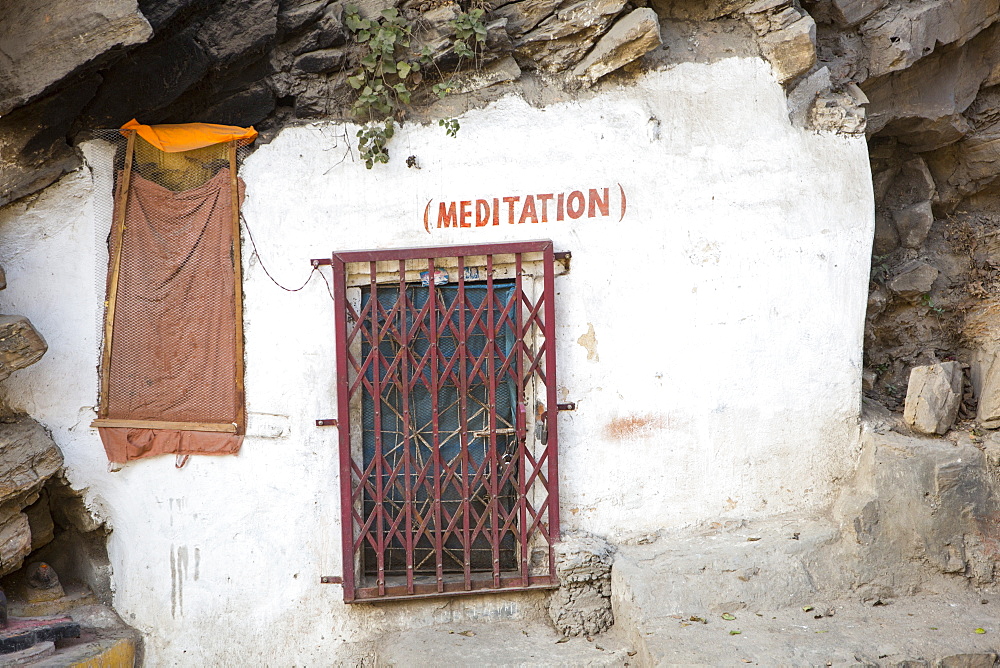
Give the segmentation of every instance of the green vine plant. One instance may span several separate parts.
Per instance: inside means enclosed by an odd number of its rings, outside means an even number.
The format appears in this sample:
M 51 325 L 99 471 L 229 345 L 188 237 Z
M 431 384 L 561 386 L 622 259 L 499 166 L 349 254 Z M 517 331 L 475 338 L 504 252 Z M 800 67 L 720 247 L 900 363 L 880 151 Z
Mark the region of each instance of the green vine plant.
M 435 65 L 428 47 L 424 47 L 418 60 L 409 59 L 404 55 L 411 43 L 413 28 L 395 7 L 381 11 L 376 19 L 364 19 L 356 5 L 347 5 L 345 9 L 345 24 L 365 51 L 355 72 L 347 78 L 348 84 L 359 93 L 352 107 L 352 113 L 366 122 L 357 133 L 359 154 L 369 170 L 377 163 L 386 164 L 389 159 L 387 145 L 394 133 L 394 116 L 410 103 L 413 90 L 421 81 L 421 66 Z M 485 46 L 487 30 L 483 22 L 484 10 L 479 8 L 461 14 L 448 23 L 456 35 L 452 47 L 459 60 L 455 72 L 459 70 L 466 59 L 475 61 Z M 452 78 L 443 76 L 438 70 L 441 81 L 432 85 L 432 90 L 440 99 L 453 92 Z M 460 126 L 455 118 L 438 121 L 449 136 L 455 137 Z

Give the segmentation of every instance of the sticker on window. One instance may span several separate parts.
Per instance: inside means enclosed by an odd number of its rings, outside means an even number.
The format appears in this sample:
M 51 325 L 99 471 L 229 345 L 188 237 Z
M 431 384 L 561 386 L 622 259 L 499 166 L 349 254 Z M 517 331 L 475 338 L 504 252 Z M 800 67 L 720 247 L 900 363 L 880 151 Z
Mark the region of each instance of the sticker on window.
M 439 269 L 434 271 L 434 285 L 438 286 L 449 284 L 449 276 L 447 272 Z M 430 284 L 430 271 L 424 271 L 420 272 L 421 286 L 426 287 Z

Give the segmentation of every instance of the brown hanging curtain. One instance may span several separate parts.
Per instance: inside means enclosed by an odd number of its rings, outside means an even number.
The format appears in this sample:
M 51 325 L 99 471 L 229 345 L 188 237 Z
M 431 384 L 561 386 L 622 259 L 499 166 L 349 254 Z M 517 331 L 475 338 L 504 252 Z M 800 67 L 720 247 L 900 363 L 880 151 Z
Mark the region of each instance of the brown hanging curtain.
M 101 370 L 101 399 L 97 426 L 110 461 L 123 462 L 160 454 L 233 454 L 239 451 L 245 431 L 241 270 L 239 238 L 239 209 L 244 197 L 244 183 L 236 175 L 238 143 L 253 141 L 249 130 L 199 124 L 184 126 L 141 126 L 133 121 L 122 129 L 127 139 L 123 169 L 117 174 L 114 222 L 109 243 L 109 266 L 104 349 Z M 199 128 L 211 128 L 199 146 Z

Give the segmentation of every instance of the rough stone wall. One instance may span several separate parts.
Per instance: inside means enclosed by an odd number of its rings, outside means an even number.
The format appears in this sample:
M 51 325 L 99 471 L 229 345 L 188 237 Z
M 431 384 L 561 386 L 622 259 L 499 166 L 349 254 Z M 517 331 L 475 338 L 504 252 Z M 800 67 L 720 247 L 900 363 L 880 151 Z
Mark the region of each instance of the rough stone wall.
M 555 628 L 565 636 L 595 635 L 609 629 L 614 623 L 611 601 L 611 571 L 614 555 L 614 547 L 603 539 L 583 532 L 577 532 L 566 536 L 555 546 L 556 560 L 556 570 L 561 585 L 549 601 L 549 613 Z

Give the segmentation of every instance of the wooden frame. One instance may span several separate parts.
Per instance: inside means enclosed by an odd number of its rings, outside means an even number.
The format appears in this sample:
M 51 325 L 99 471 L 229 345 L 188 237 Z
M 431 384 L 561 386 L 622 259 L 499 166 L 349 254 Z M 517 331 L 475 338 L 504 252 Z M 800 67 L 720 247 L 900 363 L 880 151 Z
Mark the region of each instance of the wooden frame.
M 237 139 L 229 143 L 229 161 L 232 217 L 232 255 L 234 271 L 234 306 L 236 361 L 234 372 L 238 406 L 236 420 L 230 423 L 181 422 L 156 420 L 110 419 L 108 415 L 111 358 L 114 338 L 114 323 L 123 248 L 125 223 L 135 144 L 136 132 L 130 129 L 127 133 L 126 153 L 121 187 L 115 202 L 117 211 L 112 230 L 115 250 L 109 277 L 101 368 L 101 380 L 98 418 L 91 423 L 91 427 L 146 429 L 156 429 L 241 434 L 246 433 L 246 416 L 244 374 L 245 370 L 244 351 L 242 273 L 239 185 L 237 170 Z

